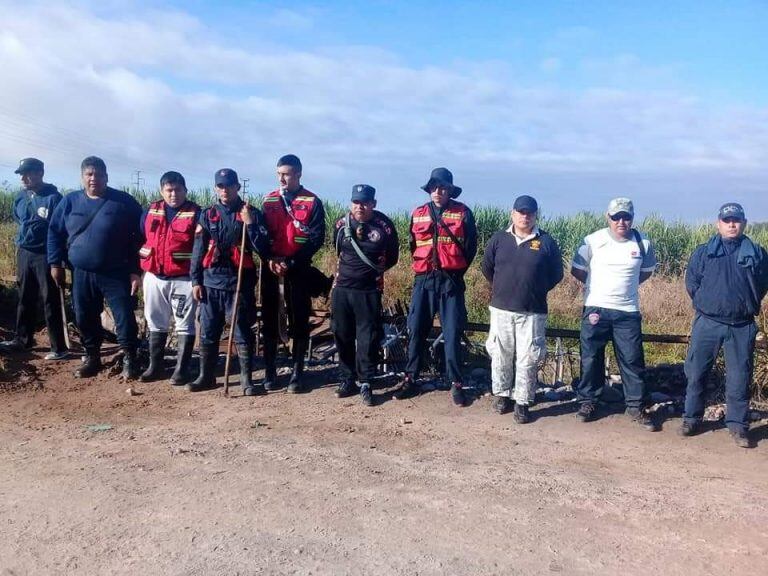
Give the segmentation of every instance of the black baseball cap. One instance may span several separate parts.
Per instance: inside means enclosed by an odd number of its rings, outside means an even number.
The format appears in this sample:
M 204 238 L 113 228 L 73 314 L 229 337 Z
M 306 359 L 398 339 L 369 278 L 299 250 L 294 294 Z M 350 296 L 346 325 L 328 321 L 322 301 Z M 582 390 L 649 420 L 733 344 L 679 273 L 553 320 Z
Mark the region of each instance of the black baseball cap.
M 733 218 L 743 222 L 746 220 L 745 213 L 743 208 L 739 203 L 730 202 L 721 206 L 719 210 L 718 215 L 719 220 L 723 220 L 726 218 Z
M 231 186 L 239 183 L 238 176 L 235 170 L 227 168 L 224 168 L 217 171 L 215 175 L 215 185 Z
M 538 211 L 538 206 L 537 202 L 533 197 L 526 195 L 520 195 L 515 201 L 513 206 L 513 210 L 520 212 L 525 212 L 532 213 Z
M 25 158 L 20 161 L 18 168 L 15 171 L 16 174 L 22 174 L 30 172 L 40 172 L 44 171 L 44 164 L 41 160 L 34 158 Z
M 358 201 L 361 202 L 369 202 L 374 200 L 376 191 L 372 186 L 364 184 L 358 184 L 353 186 L 352 190 L 351 199 L 352 202 Z

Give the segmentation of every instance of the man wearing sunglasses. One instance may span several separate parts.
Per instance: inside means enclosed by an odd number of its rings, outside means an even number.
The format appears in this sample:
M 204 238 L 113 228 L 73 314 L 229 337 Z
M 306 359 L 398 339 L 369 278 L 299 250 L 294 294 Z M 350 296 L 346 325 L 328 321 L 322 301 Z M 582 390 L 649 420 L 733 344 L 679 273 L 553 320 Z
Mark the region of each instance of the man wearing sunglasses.
M 744 234 L 747 221 L 742 205 L 732 202 L 723 205 L 718 212 L 717 233 L 708 242 L 697 247 L 691 256 L 685 278 L 687 291 L 692 299 L 695 312 L 685 369 L 687 385 L 684 420 L 679 433 L 683 436 L 692 436 L 699 432 L 704 410 L 704 395 L 708 376 L 721 347 L 724 348 L 726 367 L 726 424 L 737 446 L 747 448 L 753 446 L 748 434 L 749 387 L 753 370 L 753 354 L 757 329 L 754 318 L 760 312 L 761 302 L 768 291 L 768 253 Z
M 609 340 L 613 342 L 624 389 L 628 416 L 649 431 L 655 431 L 658 425 L 647 412 L 648 396 L 643 377 L 645 368 L 642 344 L 641 319 L 639 308 L 639 285 L 651 276 L 656 266 L 656 260 L 651 242 L 633 228 L 634 210 L 632 201 L 627 198 L 615 198 L 609 203 L 607 214 L 608 226 L 587 236 L 573 257 L 571 274 L 586 285 L 580 337 L 581 357 L 581 376 L 576 390 L 580 406 L 577 416 L 584 423 L 595 419 L 598 397 L 604 385 L 605 348 Z

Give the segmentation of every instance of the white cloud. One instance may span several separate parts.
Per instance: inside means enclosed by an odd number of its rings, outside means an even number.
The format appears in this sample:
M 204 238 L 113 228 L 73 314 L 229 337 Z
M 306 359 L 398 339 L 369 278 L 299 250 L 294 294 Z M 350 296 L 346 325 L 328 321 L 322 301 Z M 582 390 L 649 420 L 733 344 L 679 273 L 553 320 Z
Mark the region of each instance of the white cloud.
M 249 175 L 254 190 L 271 187 L 274 159 L 289 150 L 301 154 L 307 168 L 304 174 L 320 187 L 342 196 L 353 181 L 366 180 L 400 190 L 399 206 L 413 203 L 412 191 L 434 165 L 446 165 L 479 183 L 499 172 L 497 184 L 510 173 L 529 174 L 546 188 L 550 174 L 588 175 L 595 181 L 609 174 L 615 181 L 642 172 L 707 174 L 764 173 L 768 161 L 768 109 L 711 109 L 686 93 L 623 88 L 621 80 L 646 67 L 634 57 L 620 56 L 607 63 L 587 63 L 590 74 L 611 77 L 602 87 L 578 91 L 522 86 L 498 63 L 463 61 L 460 67 L 410 67 L 378 47 L 333 47 L 310 53 L 291 48 L 230 46 L 226 37 L 184 12 L 131 10 L 118 17 L 100 16 L 82 5 L 76 8 L 57 5 L 0 2 L 0 60 L 4 62 L 4 88 L 0 94 L 0 162 L 12 166 L 20 156 L 39 154 L 50 164 L 76 167 L 83 155 L 103 154 L 114 176 L 140 167 L 153 177 L 172 167 L 188 174 L 191 181 L 207 182 L 215 169 L 227 165 Z M 311 20 L 293 12 L 271 15 L 295 26 L 312 27 Z M 561 61 L 551 56 L 538 64 L 547 72 L 558 71 Z M 563 33 L 563 39 L 582 39 L 592 32 L 577 28 Z

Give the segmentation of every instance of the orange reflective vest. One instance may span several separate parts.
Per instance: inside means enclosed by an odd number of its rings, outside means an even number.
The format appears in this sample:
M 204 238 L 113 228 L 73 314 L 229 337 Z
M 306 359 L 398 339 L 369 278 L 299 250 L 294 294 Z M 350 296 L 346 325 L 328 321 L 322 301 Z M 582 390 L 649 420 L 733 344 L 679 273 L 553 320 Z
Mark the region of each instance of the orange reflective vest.
M 289 206 L 279 190 L 270 193 L 264 198 L 262 209 L 271 242 L 271 253 L 278 257 L 290 257 L 296 254 L 309 240 L 309 223 L 313 213 L 317 199 L 315 194 L 301 187 Z
M 163 200 L 153 202 L 150 206 L 145 220 L 144 229 L 145 243 L 139 251 L 141 269 L 145 271 L 165 276 L 189 276 L 196 221 L 196 217 L 201 207 L 190 201 L 184 202 L 170 223 L 166 220 L 165 204 Z
M 449 271 L 464 270 L 469 266 L 463 248 L 466 234 L 464 220 L 467 209 L 465 205 L 453 200 L 438 218 L 439 227 L 433 220 L 430 209 L 430 202 L 413 210 L 411 232 L 414 244 L 412 268 L 416 274 L 422 274 L 439 269 Z M 458 245 L 446 230 L 446 227 L 462 245 Z
M 204 269 L 224 266 L 218 238 L 214 236 L 214 229 L 218 229 L 219 224 L 222 220 L 221 215 L 215 205 L 207 209 L 207 220 L 212 233 L 202 261 L 202 265 Z M 229 250 L 229 261 L 234 267 L 236 271 L 239 267 L 240 257 L 240 246 L 241 236 L 243 232 L 243 220 L 239 211 L 235 213 L 234 231 L 232 231 L 231 238 L 232 243 Z M 243 269 L 255 269 L 255 264 L 250 246 L 248 242 L 246 242 L 243 257 Z M 216 236 L 222 233 L 219 230 Z

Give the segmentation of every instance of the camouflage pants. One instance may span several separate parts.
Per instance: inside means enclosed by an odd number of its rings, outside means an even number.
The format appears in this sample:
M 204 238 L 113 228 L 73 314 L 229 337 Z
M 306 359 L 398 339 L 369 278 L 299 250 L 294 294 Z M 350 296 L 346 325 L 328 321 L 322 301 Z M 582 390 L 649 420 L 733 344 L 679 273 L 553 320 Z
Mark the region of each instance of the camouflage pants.
M 494 395 L 513 398 L 520 405 L 529 405 L 533 403 L 537 382 L 538 365 L 546 357 L 546 314 L 512 312 L 490 307 L 490 330 L 486 344 L 486 348 L 491 357 L 492 379 L 492 390 Z

